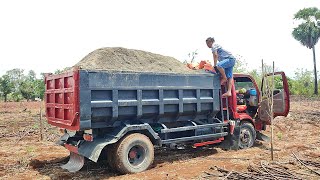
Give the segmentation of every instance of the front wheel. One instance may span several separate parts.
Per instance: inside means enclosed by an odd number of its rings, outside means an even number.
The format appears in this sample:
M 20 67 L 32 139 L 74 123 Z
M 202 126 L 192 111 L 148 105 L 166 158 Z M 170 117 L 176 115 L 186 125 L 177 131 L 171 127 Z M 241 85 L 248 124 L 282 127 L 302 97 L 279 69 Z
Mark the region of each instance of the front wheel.
M 245 124 L 241 124 L 240 129 L 239 143 L 239 147 L 240 149 L 244 149 L 252 147 L 255 141 L 256 137 L 256 132 L 252 124 L 250 123 L 243 123 Z
M 153 163 L 154 157 L 154 148 L 152 143 L 148 137 L 142 134 L 138 133 L 134 133 L 127 136 L 118 143 L 115 149 L 114 165 L 116 169 L 120 172 L 124 174 L 129 173 L 136 173 L 141 172 L 147 169 Z

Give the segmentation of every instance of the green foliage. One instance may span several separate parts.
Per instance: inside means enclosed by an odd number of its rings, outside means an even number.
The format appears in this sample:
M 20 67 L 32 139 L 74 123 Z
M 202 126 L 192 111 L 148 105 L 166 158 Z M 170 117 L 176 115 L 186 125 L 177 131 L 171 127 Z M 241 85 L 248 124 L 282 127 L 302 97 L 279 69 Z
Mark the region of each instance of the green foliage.
M 316 22 L 309 22 L 303 23 L 299 25 L 295 28 L 294 29 L 292 33 L 293 37 L 303 45 L 310 49 L 313 48 L 318 41 L 320 36 L 320 28 L 314 23 Z
M 262 77 L 261 72 L 259 72 L 259 71 L 255 69 L 248 72 L 248 74 L 252 76 L 255 80 L 259 88 L 260 86 L 261 88 Z
M 233 72 L 236 73 L 245 73 L 247 68 L 247 64 L 245 60 L 244 60 L 242 56 L 238 55 L 237 57 L 236 55 L 236 60 L 235 64 L 233 68 Z
M 275 89 L 283 89 L 283 81 L 281 76 L 280 75 L 276 75 L 274 78 L 274 85 Z
M 24 70 L 22 69 L 17 68 L 7 71 L 5 75 L 7 75 L 9 77 L 10 81 L 13 85 L 13 89 L 11 93 L 9 95 L 8 100 L 17 102 L 23 99 L 23 97 L 20 92 L 20 85 L 24 80 L 25 76 L 24 75 Z
M 11 81 L 14 85 L 15 91 L 18 91 L 20 83 L 23 81 L 24 77 L 24 71 L 25 70 L 16 68 L 11 70 L 10 70 L 6 72 L 6 75 L 8 75 Z
M 58 69 L 56 70 L 55 70 L 54 74 L 59 74 L 63 72 L 63 70 L 62 69 Z
M 277 136 L 280 141 L 283 137 L 283 134 L 280 132 L 279 133 L 278 131 Z
M 19 91 L 15 91 L 17 92 L 13 92 L 8 95 L 8 100 L 16 102 L 18 102 L 24 99 L 23 98 L 23 97 Z
M 36 73 L 32 70 L 31 70 L 28 72 L 27 79 L 31 81 L 35 81 L 36 79 Z
M 30 100 L 34 99 L 35 97 L 34 88 L 35 90 L 34 85 L 34 81 L 30 80 L 31 79 L 26 79 L 26 80 L 20 83 L 19 89 L 23 98 L 29 101 Z
M 11 78 L 7 75 L 3 75 L 0 79 L 0 91 L 4 98 L 5 102 L 7 101 L 7 95 L 11 93 L 14 89 L 14 85 L 10 79 Z
M 294 19 L 300 20 L 301 19 L 305 20 L 306 21 L 310 20 L 310 17 L 315 16 L 316 19 L 320 19 L 320 14 L 319 9 L 315 7 L 310 7 L 312 8 L 305 8 L 300 10 L 294 15 Z
M 295 85 L 294 87 L 295 80 L 288 77 L 287 77 L 289 89 L 290 94 L 293 94 L 292 90 L 293 92 Z
M 31 70 L 25 78 L 20 84 L 19 89 L 24 99 L 31 100 L 35 99 L 36 97 L 43 98 L 43 96 L 45 88 L 43 80 L 37 79 L 36 80 L 36 75 L 34 71 Z
M 290 80 L 289 83 L 289 88 L 291 83 L 292 88 L 291 86 L 290 90 L 291 94 L 298 95 L 304 95 L 311 96 L 313 93 L 314 85 L 313 83 L 312 72 L 305 69 L 297 69 L 295 73 L 295 75 L 294 80 Z
M 295 39 L 308 48 L 313 50 L 314 71 L 314 94 L 318 94 L 317 79 L 316 61 L 315 56 L 315 48 L 314 48 L 318 41 L 320 37 L 320 11 L 317 7 L 313 7 L 311 8 L 305 8 L 300 10 L 294 15 L 294 19 L 300 21 L 298 22 L 302 22 L 297 26 L 299 27 L 294 28 L 292 34 Z
M 33 100 L 37 97 L 39 97 L 43 99 L 45 88 L 44 82 L 43 79 L 37 79 L 36 74 L 33 70 L 30 70 L 26 76 L 24 74 L 24 70 L 22 69 L 13 69 L 8 71 L 7 71 L 5 75 L 3 75 L 0 79 L 0 92 L 4 98 L 5 101 L 9 100 L 18 102 L 24 99 L 28 100 Z
M 310 8 L 305 8 L 300 10 L 294 15 L 294 19 L 302 21 L 298 26 L 299 27 L 294 28 L 293 32 L 292 33 L 293 37 L 303 45 L 310 49 L 313 48 L 318 41 L 320 37 L 320 28 L 318 25 L 320 21 L 320 11 L 317 7 L 314 7 Z
M 60 74 L 69 70 L 71 70 L 71 67 L 65 67 L 67 68 L 60 69 L 56 69 L 54 73 L 55 74 Z M 190 54 L 190 53 L 189 52 L 189 54 Z
M 42 79 L 36 79 L 34 82 L 34 96 L 37 97 L 41 98 L 42 100 L 44 97 L 45 87 L 44 80 Z

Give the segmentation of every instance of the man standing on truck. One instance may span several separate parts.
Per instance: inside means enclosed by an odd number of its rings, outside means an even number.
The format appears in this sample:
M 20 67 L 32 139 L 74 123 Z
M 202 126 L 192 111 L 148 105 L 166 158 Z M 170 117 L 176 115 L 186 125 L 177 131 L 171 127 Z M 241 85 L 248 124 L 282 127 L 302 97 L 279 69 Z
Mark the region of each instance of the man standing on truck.
M 209 48 L 211 48 L 213 54 L 214 66 L 215 68 L 216 66 L 222 76 L 221 83 L 222 84 L 226 84 L 224 83 L 228 82 L 228 91 L 221 96 L 226 97 L 231 96 L 231 92 L 233 73 L 233 68 L 235 64 L 235 57 L 229 52 L 223 49 L 220 45 L 216 44 L 215 45 L 215 41 L 213 37 L 209 37 L 206 39 L 206 43 Z

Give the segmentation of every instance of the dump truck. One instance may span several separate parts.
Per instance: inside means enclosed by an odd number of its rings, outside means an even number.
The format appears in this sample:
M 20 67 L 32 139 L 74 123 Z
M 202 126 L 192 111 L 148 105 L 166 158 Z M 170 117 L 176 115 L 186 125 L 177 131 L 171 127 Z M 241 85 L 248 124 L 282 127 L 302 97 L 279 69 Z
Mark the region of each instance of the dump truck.
M 105 159 L 109 166 L 123 174 L 141 172 L 149 168 L 154 161 L 154 148 L 174 148 L 211 146 L 217 145 L 225 149 L 245 149 L 253 146 L 255 140 L 268 140 L 262 133 L 270 123 L 270 111 L 261 91 L 253 77 L 247 74 L 234 74 L 234 79 L 232 83 L 232 97 L 221 97 L 226 90 L 225 85 L 220 85 L 220 74 L 204 73 L 186 74 L 143 72 L 117 72 L 93 70 L 74 69 L 60 74 L 46 74 L 45 79 L 45 97 L 46 115 L 48 123 L 59 128 L 63 134 L 57 143 L 70 150 L 70 160 L 61 167 L 75 173 L 80 170 L 85 163 L 85 159 L 96 162 L 100 159 Z M 287 116 L 289 109 L 289 92 L 287 79 L 284 72 L 277 72 L 267 76 L 277 76 L 277 89 L 273 90 L 274 112 L 273 117 L 282 116 Z

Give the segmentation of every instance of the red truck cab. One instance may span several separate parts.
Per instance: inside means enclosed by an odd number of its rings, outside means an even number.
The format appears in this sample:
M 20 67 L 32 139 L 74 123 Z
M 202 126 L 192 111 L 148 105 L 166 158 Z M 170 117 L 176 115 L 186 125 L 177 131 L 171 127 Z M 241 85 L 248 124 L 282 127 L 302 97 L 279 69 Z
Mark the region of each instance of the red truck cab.
M 257 83 L 253 77 L 247 74 L 234 74 L 234 83 L 232 91 L 232 95 L 229 100 L 230 104 L 231 104 L 230 108 L 232 111 L 234 119 L 239 119 L 242 121 L 247 121 L 252 123 L 257 131 L 265 130 L 266 125 L 270 125 L 270 117 L 267 113 L 267 106 L 266 99 L 262 100 L 264 96 L 262 91 L 262 87 L 259 87 Z M 277 80 L 275 88 L 273 91 L 273 104 L 274 117 L 281 116 L 287 116 L 289 112 L 290 105 L 288 81 L 284 72 L 276 72 L 274 75 Z M 253 102 L 252 101 L 252 95 L 250 95 L 250 91 L 256 92 Z M 269 78 L 272 74 L 270 74 L 264 78 Z M 245 91 L 241 92 L 242 89 L 245 89 Z M 263 83 L 260 84 L 263 86 Z

